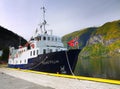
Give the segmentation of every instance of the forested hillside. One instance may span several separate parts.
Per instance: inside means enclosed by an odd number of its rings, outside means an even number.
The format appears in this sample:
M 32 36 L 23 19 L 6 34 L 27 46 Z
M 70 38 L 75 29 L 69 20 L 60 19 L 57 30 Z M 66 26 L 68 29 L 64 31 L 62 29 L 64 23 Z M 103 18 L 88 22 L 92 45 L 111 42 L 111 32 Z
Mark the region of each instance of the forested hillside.
M 79 37 L 79 41 L 78 39 L 79 44 L 79 48 L 83 49 L 82 50 L 79 55 L 79 57 L 78 62 L 77 62 L 75 71 L 74 71 L 76 75 L 92 76 L 95 77 L 109 78 L 114 79 L 120 79 L 119 75 L 120 75 L 120 41 L 120 20 L 115 21 L 106 23 L 103 25 L 99 27 L 93 28 L 88 28 L 71 33 L 64 36 L 63 39 L 64 44 L 66 45 L 67 42 L 77 36 Z M 73 48 L 75 47 L 70 47 Z
M 21 41 L 21 45 L 24 45 L 27 41 L 22 37 L 14 33 L 13 32 L 6 29 L 0 26 L 0 49 L 8 48 L 10 46 L 18 47 L 19 43 L 20 45 L 20 39 Z

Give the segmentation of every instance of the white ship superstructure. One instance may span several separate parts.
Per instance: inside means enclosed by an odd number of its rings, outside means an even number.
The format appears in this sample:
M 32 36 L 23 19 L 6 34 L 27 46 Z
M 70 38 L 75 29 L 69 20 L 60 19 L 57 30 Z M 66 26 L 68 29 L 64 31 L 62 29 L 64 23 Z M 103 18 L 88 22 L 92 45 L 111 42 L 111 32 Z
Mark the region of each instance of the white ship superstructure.
M 27 64 L 29 58 L 33 58 L 36 57 L 41 54 L 45 54 L 49 53 L 63 51 L 68 49 L 66 48 L 65 48 L 62 42 L 60 37 L 55 36 L 47 34 L 48 33 L 40 34 L 37 32 L 35 34 L 25 46 L 19 46 L 19 49 L 14 49 L 16 48 L 12 47 L 10 49 L 9 64 Z
M 36 30 L 34 35 L 33 35 L 28 43 L 26 43 L 26 45 L 22 47 L 23 46 L 19 46 L 19 47 L 20 48 L 16 49 L 13 47 L 10 48 L 10 52 L 9 61 L 8 60 L 9 64 L 26 64 L 28 63 L 28 59 L 36 57 L 41 54 L 51 53 L 52 52 L 56 52 L 60 51 L 67 50 L 67 48 L 65 48 L 62 42 L 60 37 L 52 35 L 52 31 L 48 33 L 46 29 L 46 23 L 47 23 L 45 19 L 45 7 L 42 7 L 43 11 L 43 15 L 44 19 L 42 24 L 40 24 L 40 28 L 38 31 L 38 29 Z

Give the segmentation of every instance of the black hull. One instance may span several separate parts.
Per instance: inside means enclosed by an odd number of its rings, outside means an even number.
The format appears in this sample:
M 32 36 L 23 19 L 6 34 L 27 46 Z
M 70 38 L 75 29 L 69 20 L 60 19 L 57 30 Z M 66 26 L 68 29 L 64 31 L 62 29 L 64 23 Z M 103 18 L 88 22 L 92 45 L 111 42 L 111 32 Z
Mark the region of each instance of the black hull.
M 73 72 L 78 58 L 78 55 L 80 51 L 80 49 L 73 49 L 75 50 L 63 51 L 57 52 L 45 54 L 39 55 L 38 56 L 34 58 L 28 59 L 28 64 L 24 65 L 26 64 L 22 65 L 8 65 L 8 67 L 16 68 L 27 69 L 38 71 L 44 72 L 55 73 L 60 73 L 71 74 L 70 68 L 71 66 L 71 68 Z M 68 56 L 68 60 L 67 58 Z M 69 66 L 70 63 L 70 67 Z

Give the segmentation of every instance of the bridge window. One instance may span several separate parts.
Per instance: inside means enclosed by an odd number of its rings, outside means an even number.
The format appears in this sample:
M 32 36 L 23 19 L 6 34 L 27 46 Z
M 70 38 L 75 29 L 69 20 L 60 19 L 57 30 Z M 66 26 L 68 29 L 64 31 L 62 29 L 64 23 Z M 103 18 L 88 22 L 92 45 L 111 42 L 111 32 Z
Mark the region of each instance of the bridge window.
M 39 40 L 41 40 L 41 36 L 39 36 Z
M 50 37 L 48 37 L 48 42 L 50 39 Z
M 52 41 L 54 41 L 54 37 L 52 37 Z
M 43 40 L 46 40 L 46 37 L 44 35 Z
M 55 38 L 55 41 L 57 41 L 57 38 Z

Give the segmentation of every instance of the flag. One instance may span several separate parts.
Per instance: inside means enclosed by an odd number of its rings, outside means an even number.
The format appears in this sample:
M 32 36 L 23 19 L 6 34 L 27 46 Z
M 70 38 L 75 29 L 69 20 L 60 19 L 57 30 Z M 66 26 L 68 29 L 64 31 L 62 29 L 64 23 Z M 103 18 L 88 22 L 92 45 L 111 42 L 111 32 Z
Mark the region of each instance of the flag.
M 78 37 L 77 37 L 73 39 L 68 42 L 68 45 L 72 47 L 76 46 L 77 44 L 78 46 Z
M 33 49 L 35 46 L 32 42 L 30 45 Z
M 70 40 L 68 43 L 69 46 L 74 47 L 74 40 Z

